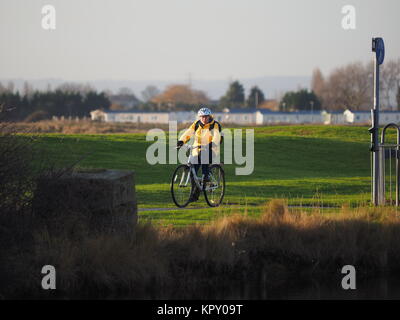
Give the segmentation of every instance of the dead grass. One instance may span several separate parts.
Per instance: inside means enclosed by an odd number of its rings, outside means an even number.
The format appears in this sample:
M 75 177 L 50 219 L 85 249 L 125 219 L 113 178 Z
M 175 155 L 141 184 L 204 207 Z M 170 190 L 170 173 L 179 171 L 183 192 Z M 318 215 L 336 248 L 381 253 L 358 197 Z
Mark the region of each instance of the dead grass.
M 119 133 L 146 133 L 149 129 L 158 128 L 166 130 L 168 129 L 168 125 L 162 124 L 158 124 L 130 123 L 126 122 L 120 123 L 111 123 L 86 120 L 74 121 L 76 120 L 41 120 L 43 121 L 31 122 L 21 122 L 13 123 L 13 127 L 19 132 L 46 133 L 78 134 L 96 134 Z M 178 130 L 185 128 L 188 124 L 178 124 Z
M 292 279 L 327 279 L 341 276 L 340 269 L 349 263 L 356 267 L 358 276 L 396 275 L 400 270 L 400 215 L 396 208 L 343 207 L 340 212 L 327 215 L 317 210 L 313 212 L 289 211 L 286 200 L 276 199 L 266 204 L 262 216 L 257 218 L 236 214 L 213 221 L 206 225 L 194 225 L 184 228 L 162 227 L 140 223 L 133 229 L 123 229 L 119 232 L 103 232 L 92 228 L 92 220 L 87 217 L 88 212 L 81 212 L 71 209 L 71 203 L 56 212 L 35 212 L 32 200 L 33 190 L 25 188 L 29 185 L 35 185 L 36 175 L 29 178 L 29 184 L 25 183 L 27 173 L 31 174 L 25 145 L 14 144 L 14 128 L 3 125 L 0 129 L 0 174 L 3 178 L 0 193 L 0 298 L 47 298 L 55 296 L 40 288 L 42 267 L 49 264 L 55 266 L 57 271 L 57 292 L 60 297 L 75 298 L 80 297 L 103 298 L 113 294 L 117 295 L 125 294 L 139 298 L 172 290 L 195 296 L 201 286 L 216 288 L 235 281 L 254 281 L 269 287 L 287 286 Z
M 96 297 L 125 293 L 139 297 L 146 292 L 160 291 L 170 288 L 194 294 L 199 286 L 216 286 L 235 281 L 262 281 L 265 286 L 274 287 L 286 285 L 290 279 L 325 279 L 340 276 L 340 269 L 347 264 L 355 265 L 359 277 L 395 274 L 400 270 L 400 231 L 399 214 L 395 208 L 344 208 L 340 213 L 327 217 L 319 212 L 307 213 L 302 212 L 290 213 L 284 200 L 274 200 L 267 204 L 264 214 L 258 219 L 238 214 L 222 218 L 207 225 L 193 225 L 186 228 L 160 227 L 139 223 L 133 232 L 121 234 L 88 233 L 85 228 L 79 231 L 73 224 L 66 224 L 62 232 L 54 234 L 44 226 L 33 231 L 33 251 L 21 251 L 12 258 L 13 276 L 19 279 L 1 295 L 15 297 L 27 292 L 32 296 L 42 296 L 43 292 L 38 289 L 41 267 L 46 264 L 54 265 L 57 271 L 58 291 L 69 297 L 85 296 Z
M 120 122 L 122 123 L 112 122 L 105 122 L 86 120 L 43 120 L 35 122 L 19 122 L 11 124 L 20 132 L 43 133 L 81 134 L 97 134 L 120 133 L 147 133 L 148 129 L 159 128 L 165 130 L 169 129 L 168 124 L 158 124 L 138 123 Z M 244 126 L 239 124 L 225 123 L 230 128 L 241 128 Z M 189 124 L 185 123 L 186 124 L 178 124 L 178 131 L 187 128 Z M 255 124 L 250 127 L 257 127 L 263 125 L 255 125 Z

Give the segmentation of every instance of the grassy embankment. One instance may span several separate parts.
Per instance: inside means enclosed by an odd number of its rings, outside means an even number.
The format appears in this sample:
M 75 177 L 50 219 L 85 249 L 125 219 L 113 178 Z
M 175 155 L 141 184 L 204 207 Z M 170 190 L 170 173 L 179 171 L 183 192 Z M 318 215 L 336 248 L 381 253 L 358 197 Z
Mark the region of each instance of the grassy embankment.
M 263 213 L 258 217 L 235 215 L 215 220 L 205 225 L 193 225 L 185 228 L 155 227 L 149 224 L 139 223 L 135 232 L 106 234 L 90 233 L 90 229 L 72 216 L 64 215 L 61 229 L 55 230 L 46 222 L 39 228 L 23 230 L 18 226 L 18 233 L 31 234 L 32 240 L 27 243 L 26 250 L 10 250 L 4 261 L 4 271 L 0 272 L 1 289 L 0 294 L 6 298 L 16 297 L 59 298 L 121 298 L 182 299 L 249 298 L 248 293 L 239 290 L 242 286 L 254 284 L 256 289 L 267 293 L 270 298 L 278 297 L 286 298 L 279 293 L 293 287 L 302 288 L 312 285 L 323 284 L 333 289 L 340 287 L 342 277 L 341 268 L 345 265 L 354 265 L 357 270 L 357 290 L 371 277 L 397 275 L 400 268 L 400 225 L 398 212 L 392 208 L 371 208 L 343 209 L 334 216 L 328 216 L 317 211 L 312 213 L 290 212 L 283 201 L 273 200 L 263 208 Z M 41 278 L 40 270 L 45 263 L 57 267 L 57 292 L 42 291 L 39 285 Z M 20 242 L 13 242 L 12 248 L 22 247 Z
M 241 209 L 227 206 L 212 210 L 185 210 L 140 212 L 140 222 L 135 231 L 127 230 L 114 233 L 100 233 L 92 231 L 92 227 L 79 212 L 58 212 L 52 217 L 28 214 L 2 214 L 2 265 L 0 269 L 0 297 L 56 297 L 40 289 L 41 275 L 39 271 L 47 263 L 57 268 L 57 297 L 107 297 L 108 295 L 142 298 L 205 298 L 204 292 L 198 288 L 212 288 L 213 294 L 221 293 L 234 283 L 255 283 L 266 288 L 286 288 L 301 280 L 307 282 L 331 281 L 336 287 L 342 278 L 341 267 L 348 264 L 356 266 L 358 280 L 379 275 L 396 275 L 400 269 L 399 212 L 394 208 L 350 208 L 350 206 L 367 204 L 370 189 L 368 142 L 367 128 L 347 127 L 298 126 L 256 128 L 255 172 L 249 176 L 234 176 L 234 166 L 226 166 L 228 183 L 226 201 L 230 203 L 248 204 Z M 148 145 L 143 134 L 117 135 L 69 135 L 49 134 L 38 138 L 37 142 L 45 149 L 45 154 L 60 163 L 69 164 L 83 154 L 90 153 L 79 165 L 83 167 L 128 169 L 136 171 L 136 186 L 140 208 L 163 207 L 172 206 L 169 196 L 168 180 L 174 165 L 149 166 L 145 160 L 145 152 Z M 265 206 L 265 202 L 276 197 L 285 198 L 292 205 L 309 204 L 342 206 L 334 211 L 317 209 L 290 209 L 285 202 L 274 200 Z M 186 225 L 210 220 L 209 224 L 197 224 L 181 228 L 171 227 Z M 150 220 L 159 222 L 167 227 L 142 223 Z M 190 207 L 203 206 L 193 203 Z
M 194 209 L 207 207 L 202 196 L 199 202 L 190 204 L 186 210 L 175 210 L 169 193 L 169 182 L 175 165 L 149 165 L 145 157 L 147 147 L 152 143 L 146 141 L 144 133 L 121 134 L 45 134 L 38 140 L 51 158 L 62 163 L 69 163 L 77 159 L 82 155 L 88 154 L 86 158 L 79 163 L 80 167 L 126 169 L 136 171 L 136 186 L 139 208 L 170 208 L 174 210 L 157 210 L 140 212 L 141 220 L 150 219 L 166 224 L 184 225 L 194 222 L 208 221 L 217 217 L 237 212 L 246 212 L 250 215 L 260 215 L 260 205 L 273 198 L 287 198 L 289 205 L 302 206 L 340 206 L 345 203 L 354 206 L 368 204 L 370 197 L 370 168 L 369 135 L 366 127 L 322 126 L 276 126 L 255 128 L 255 157 L 254 172 L 248 176 L 235 176 L 235 165 L 225 165 L 227 188 L 223 206 L 214 210 Z M 239 207 L 227 206 L 226 204 L 239 205 Z M 330 212 L 335 210 L 324 210 Z

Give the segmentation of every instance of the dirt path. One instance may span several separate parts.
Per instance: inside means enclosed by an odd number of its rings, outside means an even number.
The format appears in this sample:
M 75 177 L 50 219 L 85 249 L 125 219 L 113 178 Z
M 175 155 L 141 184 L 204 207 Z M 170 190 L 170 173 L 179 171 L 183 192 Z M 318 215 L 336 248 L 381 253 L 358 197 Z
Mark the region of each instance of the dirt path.
M 139 213 L 140 212 L 147 211 L 163 211 L 182 210 L 189 210 L 206 209 L 210 209 L 210 207 L 206 206 L 208 207 L 189 207 L 181 208 L 177 207 L 161 208 L 138 208 Z M 235 208 L 233 207 L 239 208 L 244 206 L 234 205 L 227 205 L 231 208 Z M 227 207 L 225 204 L 224 206 L 218 207 L 220 208 Z
M 208 207 L 192 207 L 186 208 L 188 207 L 182 208 L 175 207 L 161 208 L 138 208 L 139 213 L 140 212 L 153 211 L 162 211 L 183 210 L 191 210 L 206 209 L 210 209 L 210 207 L 206 206 Z M 325 209 L 332 209 L 341 208 L 339 207 L 330 207 L 310 206 L 290 206 L 290 205 L 287 207 L 292 208 L 297 208 L 299 209 L 304 208 Z M 231 205 L 227 204 L 229 205 L 224 205 L 216 208 L 222 208 L 226 207 L 233 208 L 243 208 L 246 206 L 242 205 Z M 247 207 L 254 207 L 254 205 L 247 205 Z

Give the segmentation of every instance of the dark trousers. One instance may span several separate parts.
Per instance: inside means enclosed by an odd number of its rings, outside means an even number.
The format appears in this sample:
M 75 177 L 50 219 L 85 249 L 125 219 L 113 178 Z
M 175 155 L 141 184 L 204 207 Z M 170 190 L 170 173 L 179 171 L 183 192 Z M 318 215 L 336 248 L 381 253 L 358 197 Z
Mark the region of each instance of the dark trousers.
M 202 173 L 204 176 L 208 176 L 209 172 L 209 166 L 212 162 L 213 155 L 211 154 L 213 153 L 212 151 L 208 149 L 202 154 L 202 151 L 200 151 L 198 156 L 198 160 L 197 164 L 194 164 L 194 168 L 197 175 L 200 167 L 200 165 L 202 169 Z M 208 154 L 208 161 L 207 158 L 207 152 Z
M 212 162 L 212 151 L 208 152 L 209 151 L 204 151 L 209 153 L 208 156 L 208 164 L 207 161 L 207 154 L 203 152 L 203 160 L 202 158 L 201 150 L 198 156 L 197 161 L 197 163 L 193 165 L 197 176 L 199 168 L 201 167 L 203 176 L 208 176 L 209 172 L 209 166 Z M 201 190 L 198 189 L 194 181 L 192 179 L 192 185 L 195 190 L 192 196 L 192 201 L 197 201 L 199 197 Z M 206 163 L 202 163 L 202 160 L 204 162 Z

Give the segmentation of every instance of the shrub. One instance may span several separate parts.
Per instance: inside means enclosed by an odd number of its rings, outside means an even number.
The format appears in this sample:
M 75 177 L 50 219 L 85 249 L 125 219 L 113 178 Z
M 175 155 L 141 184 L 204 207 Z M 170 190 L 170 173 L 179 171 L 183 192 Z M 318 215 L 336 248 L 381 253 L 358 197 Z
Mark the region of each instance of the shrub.
M 41 110 L 37 110 L 29 115 L 25 118 L 25 122 L 37 122 L 43 120 L 45 120 L 49 118 L 49 114 L 46 112 Z

